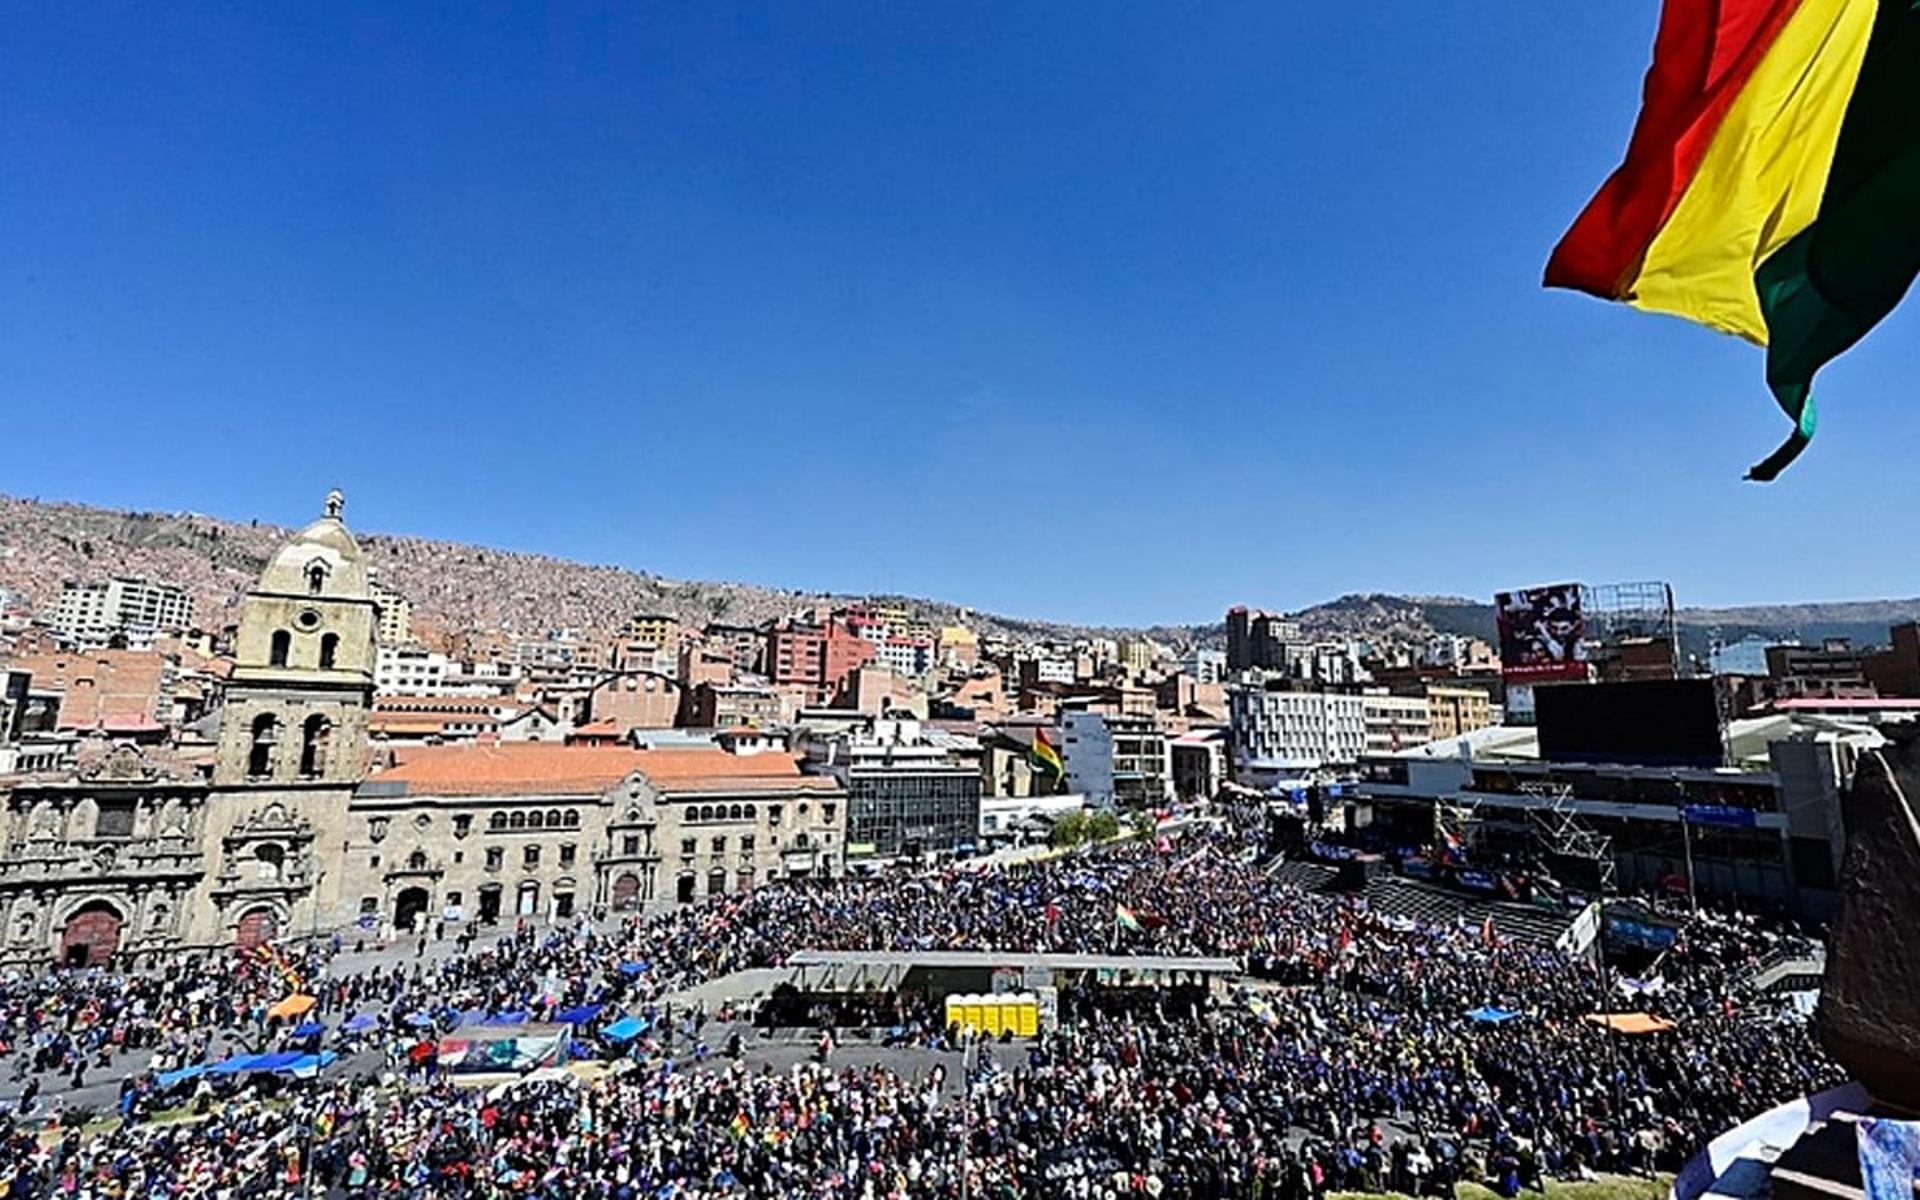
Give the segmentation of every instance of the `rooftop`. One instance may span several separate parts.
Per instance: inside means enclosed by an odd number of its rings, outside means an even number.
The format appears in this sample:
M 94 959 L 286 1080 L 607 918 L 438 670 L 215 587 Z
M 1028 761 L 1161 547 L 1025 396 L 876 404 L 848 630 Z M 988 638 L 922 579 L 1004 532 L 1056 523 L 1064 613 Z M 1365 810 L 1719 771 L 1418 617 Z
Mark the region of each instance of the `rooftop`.
M 654 750 L 560 745 L 542 742 L 423 747 L 399 755 L 399 765 L 371 776 L 364 786 L 376 795 L 601 795 L 637 773 L 666 793 L 780 789 L 833 790 L 833 781 L 802 776 L 794 759 L 775 753 L 739 756 L 712 747 Z

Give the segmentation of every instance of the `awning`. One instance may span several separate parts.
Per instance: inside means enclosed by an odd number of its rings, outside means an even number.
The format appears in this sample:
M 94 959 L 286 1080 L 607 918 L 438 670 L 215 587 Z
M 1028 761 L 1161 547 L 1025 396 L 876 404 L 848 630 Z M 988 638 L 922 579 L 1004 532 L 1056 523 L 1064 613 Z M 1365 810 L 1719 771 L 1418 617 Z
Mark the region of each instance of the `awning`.
M 1640 1035 L 1671 1031 L 1677 1027 L 1676 1022 L 1641 1012 L 1612 1014 L 1600 1013 L 1587 1014 L 1585 1020 L 1609 1028 L 1619 1033 L 1629 1035 Z
M 638 1018 L 629 1016 L 621 1018 L 605 1027 L 601 1032 L 601 1036 L 608 1041 L 620 1042 L 629 1041 L 644 1031 L 647 1024 Z
M 297 1027 L 292 1032 L 292 1036 L 299 1038 L 306 1038 L 318 1036 L 325 1032 L 325 1026 L 317 1021 L 308 1020 Z
M 267 1071 L 271 1072 L 285 1070 L 306 1056 L 298 1052 L 284 1051 L 257 1056 L 245 1069 L 249 1071 Z
M 336 1060 L 337 1054 L 332 1051 L 324 1051 L 316 1055 L 312 1054 L 302 1055 L 284 1068 L 286 1072 L 300 1078 L 310 1078 L 317 1075 L 319 1071 Z
M 209 1070 L 208 1064 L 201 1063 L 158 1074 L 155 1078 L 156 1084 L 162 1090 L 170 1089 L 182 1082 L 196 1078 Z
M 586 1023 L 594 1019 L 604 1008 L 604 1004 L 595 1003 L 562 1010 L 554 1014 L 554 1021 L 577 1025 Z
M 295 993 L 284 998 L 268 1009 L 268 1017 L 278 1019 L 290 1019 L 301 1016 L 314 1007 L 317 1002 L 314 996 L 299 993 Z
M 229 1075 L 238 1074 L 252 1069 L 257 1061 L 264 1056 L 253 1054 L 239 1054 L 208 1067 L 208 1073 L 216 1075 Z

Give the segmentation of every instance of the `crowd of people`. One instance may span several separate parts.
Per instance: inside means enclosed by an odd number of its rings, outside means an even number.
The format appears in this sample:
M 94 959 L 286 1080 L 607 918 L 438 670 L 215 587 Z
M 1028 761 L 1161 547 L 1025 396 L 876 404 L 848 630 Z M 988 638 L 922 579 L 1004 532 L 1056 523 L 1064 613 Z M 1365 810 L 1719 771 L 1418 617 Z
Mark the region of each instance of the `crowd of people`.
M 0 1125 L 0 1197 L 273 1196 L 316 1187 L 344 1196 L 653 1198 L 738 1196 L 897 1197 L 1308 1197 L 1348 1189 L 1446 1192 L 1460 1178 L 1488 1179 L 1510 1194 L 1549 1176 L 1672 1169 L 1708 1137 L 1767 1107 L 1838 1081 L 1804 1023 L 1737 993 L 1740 975 L 1781 936 L 1755 922 L 1696 921 L 1657 965 L 1661 987 L 1640 990 L 1631 1003 L 1678 1026 L 1669 1033 L 1625 1037 L 1585 1018 L 1619 991 L 1601 967 L 1487 929 L 1389 919 L 1354 898 L 1304 893 L 1274 879 L 1250 830 L 1223 823 L 1019 867 L 777 885 L 604 927 L 524 928 L 466 952 L 350 973 L 314 960 L 281 965 L 179 964 L 154 977 L 48 974 L 0 982 L 0 1066 L 27 1075 L 112 1071 L 116 1056 L 151 1048 L 154 1065 L 123 1085 L 122 1120 L 103 1133 L 61 1114 L 14 1113 Z M 739 1050 L 707 1055 L 697 1017 L 671 1003 L 684 990 L 746 968 L 776 965 L 800 947 L 879 952 L 949 949 L 1234 957 L 1253 971 L 1230 989 L 1090 986 L 1063 996 L 1058 1027 L 1029 1042 L 970 1042 L 950 1078 L 951 1051 L 852 1065 L 824 1052 L 780 1070 Z M 265 1016 L 290 970 L 307 975 L 317 1019 L 389 1047 L 389 1061 L 476 1013 L 525 1013 L 534 1021 L 591 1006 L 582 1041 L 617 1013 L 643 1017 L 649 1033 L 606 1051 L 618 1069 L 491 1090 L 462 1089 L 441 1075 L 334 1073 L 265 1091 L 237 1078 L 222 1096 L 203 1079 L 189 1120 L 150 1120 L 172 1097 L 154 1083 L 159 1071 L 290 1036 Z M 934 1051 L 953 1043 L 927 1004 L 895 1005 Z M 1468 1018 L 1473 1008 L 1511 1014 L 1494 1023 Z

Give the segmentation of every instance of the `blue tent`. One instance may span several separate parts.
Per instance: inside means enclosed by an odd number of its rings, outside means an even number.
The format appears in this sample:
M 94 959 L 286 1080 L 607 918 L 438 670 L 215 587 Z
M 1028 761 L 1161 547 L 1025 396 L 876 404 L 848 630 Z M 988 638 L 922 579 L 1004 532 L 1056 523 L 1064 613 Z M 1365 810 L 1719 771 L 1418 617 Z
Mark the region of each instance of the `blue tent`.
M 366 1014 L 360 1014 L 352 1017 L 343 1026 L 344 1031 L 352 1033 L 358 1033 L 374 1028 L 378 1022 L 373 1016 Z
M 325 1026 L 318 1021 L 306 1021 L 292 1031 L 292 1036 L 299 1038 L 305 1038 L 319 1036 L 325 1032 Z
M 337 1056 L 333 1051 L 324 1051 L 319 1054 L 311 1054 L 299 1055 L 282 1069 L 297 1076 L 308 1077 L 317 1074 L 319 1070 L 336 1060 Z
M 645 1030 L 646 1024 L 636 1017 L 623 1017 L 605 1027 L 600 1035 L 608 1041 L 619 1042 L 629 1041 Z
M 280 1071 L 286 1069 L 305 1056 L 298 1052 L 290 1051 L 283 1051 L 256 1057 L 245 1069 L 249 1071 Z
M 201 1063 L 158 1074 L 155 1078 L 157 1086 L 163 1090 L 170 1089 L 182 1082 L 196 1078 L 210 1069 L 207 1064 Z
M 253 1069 L 258 1060 L 266 1056 L 251 1054 L 239 1054 L 215 1064 L 208 1068 L 209 1073 L 217 1075 L 229 1075 L 238 1074 Z
M 589 1022 L 601 1012 L 605 1006 L 598 1003 L 592 1003 L 560 1011 L 554 1014 L 554 1020 L 558 1022 L 577 1025 Z
M 1465 1015 L 1470 1019 L 1480 1023 L 1499 1024 L 1521 1017 L 1521 1012 L 1486 1005 L 1469 1011 Z

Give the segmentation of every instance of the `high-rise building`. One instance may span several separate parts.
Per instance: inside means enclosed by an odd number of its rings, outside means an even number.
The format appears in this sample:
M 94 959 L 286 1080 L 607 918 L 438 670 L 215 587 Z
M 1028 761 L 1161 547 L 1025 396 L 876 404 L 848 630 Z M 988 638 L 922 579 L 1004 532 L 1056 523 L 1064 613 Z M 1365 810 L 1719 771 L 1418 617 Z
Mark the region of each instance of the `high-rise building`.
M 853 732 L 810 742 L 806 767 L 811 772 L 836 778 L 847 793 L 846 839 L 849 856 L 868 855 L 889 856 L 911 851 L 948 851 L 978 839 L 982 782 L 979 765 L 957 760 L 949 747 L 931 735 L 918 721 L 878 719 Z
M 1244 780 L 1286 776 L 1356 763 L 1367 747 L 1364 698 L 1350 694 L 1289 690 L 1273 680 L 1236 685 L 1228 689 L 1230 723 L 1234 734 L 1236 771 Z
M 397 647 L 409 645 L 412 640 L 412 606 L 410 600 L 399 592 L 376 581 L 371 581 L 370 591 L 376 602 L 378 612 L 377 641 L 383 647 Z
M 1236 672 L 1254 669 L 1285 670 L 1289 662 L 1288 646 L 1302 640 L 1302 632 L 1298 623 L 1278 614 L 1236 606 L 1228 611 L 1226 621 L 1228 640 L 1226 670 Z
M 181 630 L 190 627 L 193 611 L 193 598 L 182 586 L 135 577 L 117 576 L 104 581 L 65 582 L 51 623 L 55 630 L 82 646 L 104 646 L 119 638 L 132 648 L 150 647 L 154 634 L 163 630 Z

